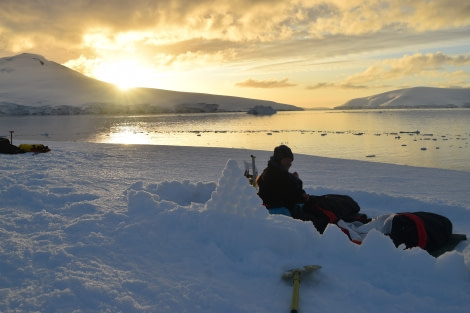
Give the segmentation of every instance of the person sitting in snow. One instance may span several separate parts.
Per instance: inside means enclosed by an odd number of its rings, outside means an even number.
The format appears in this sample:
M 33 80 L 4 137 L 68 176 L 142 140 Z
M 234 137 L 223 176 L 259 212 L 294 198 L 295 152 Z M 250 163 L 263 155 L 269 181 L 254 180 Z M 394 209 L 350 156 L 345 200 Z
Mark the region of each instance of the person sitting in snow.
M 298 174 L 289 172 L 291 166 L 294 159 L 291 149 L 285 145 L 280 145 L 274 149 L 273 155 L 268 162 L 268 166 L 257 179 L 259 190 L 258 194 L 271 214 L 283 214 L 294 218 L 312 222 L 317 230 L 322 234 L 329 223 L 337 225 L 353 242 L 360 244 L 370 230 L 374 229 L 390 237 L 397 247 L 404 243 L 407 248 L 418 246 L 435 256 L 452 249 L 462 240 L 466 240 L 466 235 L 452 235 L 452 224 L 448 218 L 434 213 L 424 212 L 389 214 L 370 219 L 364 214 L 359 213 L 360 207 L 350 196 L 331 194 L 321 196 L 309 195 L 303 190 L 303 183 Z
M 286 208 L 291 216 L 294 216 L 299 203 L 303 203 L 308 200 L 309 196 L 303 189 L 303 183 L 296 171 L 290 174 L 289 170 L 294 159 L 293 153 L 289 147 L 285 145 L 280 145 L 274 149 L 274 153 L 268 162 L 268 166 L 264 170 L 257 180 L 257 184 L 259 188 L 258 196 L 260 196 L 268 210 L 273 210 L 279 208 Z
M 303 188 L 303 183 L 297 172 L 291 173 L 289 170 L 294 159 L 292 151 L 288 146 L 283 145 L 275 147 L 273 155 L 268 162 L 268 165 L 257 179 L 257 183 L 259 190 L 258 194 L 263 201 L 263 205 L 268 209 L 271 214 L 282 214 L 298 219 L 312 221 L 317 230 L 322 234 L 328 223 L 336 223 L 339 218 L 352 218 L 357 221 L 360 218 L 367 222 L 368 220 L 366 216 L 357 214 L 360 209 L 356 202 L 348 196 L 342 195 L 335 195 L 315 196 L 307 194 Z
M 316 224 L 328 224 L 328 219 L 318 211 L 312 210 L 307 211 L 307 207 L 303 208 L 310 198 L 310 195 L 305 192 L 303 188 L 303 183 L 297 172 L 291 173 L 289 170 L 294 159 L 293 153 L 289 147 L 285 145 L 275 147 L 273 155 L 268 162 L 268 165 L 257 179 L 257 183 L 259 190 L 258 194 L 263 201 L 263 205 L 268 209 L 271 214 L 283 214 L 297 219 L 306 220 L 310 220 Z M 318 228 L 324 229 L 324 227 L 315 225 Z

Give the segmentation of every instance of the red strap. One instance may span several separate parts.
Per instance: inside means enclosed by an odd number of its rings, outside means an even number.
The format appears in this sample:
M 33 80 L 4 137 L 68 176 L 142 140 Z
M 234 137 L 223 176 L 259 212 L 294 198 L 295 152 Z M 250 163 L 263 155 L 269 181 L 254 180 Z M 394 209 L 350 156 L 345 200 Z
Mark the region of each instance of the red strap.
M 342 232 L 346 234 L 351 241 L 356 244 L 361 245 L 362 243 L 362 241 L 358 240 L 354 240 L 351 238 L 349 230 L 340 226 L 337 224 L 335 223 L 338 221 L 338 217 L 331 211 L 324 209 L 317 204 L 314 205 L 318 208 L 316 209 L 318 209 L 329 218 L 329 223 L 335 224 L 339 227 Z
M 332 212 L 324 209 L 317 204 L 315 204 L 318 209 L 329 218 L 329 223 L 333 223 L 334 224 L 336 223 L 338 219 L 336 215 Z
M 336 224 L 340 229 L 341 231 L 347 235 L 351 242 L 355 243 L 356 244 L 361 245 L 362 243 L 362 241 L 360 240 L 355 240 L 351 238 L 349 230 L 340 226 L 337 224 Z
M 427 234 L 423 220 L 417 216 L 413 214 L 409 213 L 400 213 L 399 215 L 405 216 L 412 220 L 415 223 L 418 234 L 418 246 L 423 249 L 425 249 L 426 244 L 427 240 Z

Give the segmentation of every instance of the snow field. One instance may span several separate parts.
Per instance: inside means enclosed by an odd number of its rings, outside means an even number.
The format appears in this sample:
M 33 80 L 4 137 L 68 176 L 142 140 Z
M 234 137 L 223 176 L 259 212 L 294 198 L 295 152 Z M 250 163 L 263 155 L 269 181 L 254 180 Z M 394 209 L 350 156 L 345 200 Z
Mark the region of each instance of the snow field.
M 299 221 L 283 216 L 270 216 L 262 206 L 254 188 L 249 185 L 240 167 L 253 151 L 180 147 L 107 145 L 76 143 L 53 143 L 49 154 L 1 156 L 0 169 L 0 311 L 5 312 L 207 312 L 285 312 L 289 310 L 292 285 L 280 278 L 285 270 L 310 264 L 321 264 L 322 269 L 302 279 L 300 293 L 300 311 L 332 312 L 469 312 L 470 250 L 468 242 L 461 243 L 456 250 L 435 259 L 421 249 L 404 250 L 395 248 L 390 238 L 372 230 L 361 246 L 353 244 L 336 226 L 329 226 L 323 235 L 318 234 L 311 223 Z M 452 220 L 456 232 L 469 234 L 470 217 L 466 192 L 470 174 L 466 173 L 311 157 L 298 155 L 295 160 L 295 170 L 300 173 L 307 191 L 313 194 L 347 193 L 357 200 L 366 214 L 376 215 L 407 210 L 425 210 L 444 214 Z M 258 160 L 267 160 L 271 152 L 256 151 Z M 262 161 L 258 161 L 258 168 L 263 169 Z

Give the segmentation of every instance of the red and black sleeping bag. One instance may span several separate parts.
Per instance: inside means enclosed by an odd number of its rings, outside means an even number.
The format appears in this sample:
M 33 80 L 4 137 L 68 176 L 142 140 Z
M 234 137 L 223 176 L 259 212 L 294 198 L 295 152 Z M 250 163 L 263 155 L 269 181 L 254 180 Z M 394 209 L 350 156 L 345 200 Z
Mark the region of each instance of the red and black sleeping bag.
M 452 237 L 452 222 L 447 218 L 438 214 L 427 212 L 416 212 L 412 213 L 400 213 L 395 215 L 392 222 L 392 228 L 390 236 L 396 247 L 405 244 L 406 248 L 419 247 L 431 253 L 435 252 L 448 244 Z

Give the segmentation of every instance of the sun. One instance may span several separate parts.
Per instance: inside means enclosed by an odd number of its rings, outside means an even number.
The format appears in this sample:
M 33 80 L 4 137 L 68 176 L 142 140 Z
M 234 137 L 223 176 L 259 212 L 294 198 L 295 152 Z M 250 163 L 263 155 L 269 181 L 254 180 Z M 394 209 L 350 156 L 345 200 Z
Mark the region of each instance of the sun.
M 123 59 L 125 60 L 104 61 L 95 67 L 93 71 L 93 76 L 98 79 L 104 81 L 114 84 L 120 89 L 125 90 L 136 87 L 152 87 L 155 83 L 155 75 L 150 68 L 143 65 L 136 60 L 130 59 Z

